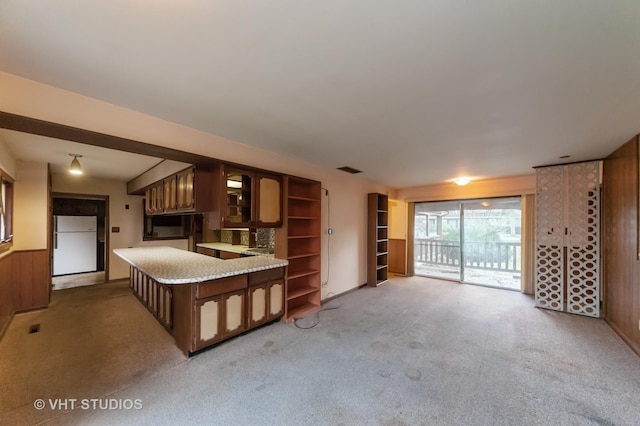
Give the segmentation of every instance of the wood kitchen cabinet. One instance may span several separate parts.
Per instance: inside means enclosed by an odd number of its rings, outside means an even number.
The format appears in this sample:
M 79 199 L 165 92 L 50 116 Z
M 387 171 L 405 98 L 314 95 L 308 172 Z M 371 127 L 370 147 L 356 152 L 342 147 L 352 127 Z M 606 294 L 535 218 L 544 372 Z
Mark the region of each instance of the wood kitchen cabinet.
M 129 284 L 135 295 L 149 311 L 171 334 L 180 350 L 188 356 L 195 352 L 261 325 L 278 320 L 284 314 L 285 273 L 287 261 L 260 256 L 247 259 L 223 260 L 211 259 L 200 254 L 168 247 L 147 247 L 140 248 L 115 249 L 114 253 L 130 264 Z M 197 281 L 206 277 L 211 279 Z
M 217 342 L 247 330 L 245 315 L 246 292 L 244 289 L 203 299 L 197 299 L 195 303 L 195 334 L 194 349 L 198 350 Z
M 164 212 L 164 195 L 163 182 L 161 181 L 155 183 L 145 190 L 145 209 L 147 215 L 151 215 L 160 213 Z
M 167 178 L 163 180 L 163 193 L 164 191 L 163 200 L 163 212 L 174 212 L 177 208 L 177 177 L 174 175 Z
M 282 181 L 280 177 L 274 175 L 270 175 L 262 173 L 257 173 L 255 177 L 256 187 L 257 191 L 256 196 L 256 213 L 255 217 L 256 223 L 256 227 L 279 227 L 282 223 Z
M 146 198 L 145 205 L 146 214 L 150 215 L 178 213 L 205 212 L 213 210 L 215 206 L 214 190 L 217 186 L 218 166 L 192 166 L 151 185 L 145 191 Z
M 176 174 L 177 186 L 176 190 L 177 192 L 176 196 L 177 202 L 177 210 L 194 210 L 196 200 L 194 191 L 195 177 L 195 168 L 189 168 Z
M 223 227 L 233 227 L 244 228 L 251 227 L 254 221 L 253 208 L 254 189 L 253 186 L 254 177 L 252 172 L 226 167 L 225 166 L 223 180 L 224 184 L 223 195 L 224 206 L 223 221 Z
M 257 272 L 249 274 L 248 300 L 247 319 L 249 327 L 257 326 L 276 319 L 282 316 L 284 312 L 284 276 L 282 268 L 278 269 Z
M 282 223 L 282 198 L 281 194 L 282 180 L 280 176 L 270 174 L 262 172 L 242 169 L 227 165 L 223 165 L 223 170 L 221 204 L 222 211 L 221 228 L 260 228 L 279 227 Z
M 252 328 L 279 319 L 284 313 L 285 286 L 284 275 L 284 267 L 276 268 L 199 283 L 169 286 L 172 290 L 173 324 L 171 331 L 178 346 L 186 355 L 242 333 Z
M 246 311 L 247 275 L 245 274 L 206 282 L 188 285 L 179 285 L 173 286 L 174 300 L 174 328 L 172 332 L 179 347 L 186 353 L 194 352 L 210 345 L 246 331 L 247 327 Z

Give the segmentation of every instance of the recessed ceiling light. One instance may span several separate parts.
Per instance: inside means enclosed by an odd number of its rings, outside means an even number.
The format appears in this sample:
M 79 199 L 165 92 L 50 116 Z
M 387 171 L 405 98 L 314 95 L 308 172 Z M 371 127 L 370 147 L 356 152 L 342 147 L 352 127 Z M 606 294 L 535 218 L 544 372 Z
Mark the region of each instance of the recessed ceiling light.
M 463 186 L 468 184 L 471 182 L 471 178 L 467 177 L 459 177 L 455 179 L 453 181 L 456 185 Z

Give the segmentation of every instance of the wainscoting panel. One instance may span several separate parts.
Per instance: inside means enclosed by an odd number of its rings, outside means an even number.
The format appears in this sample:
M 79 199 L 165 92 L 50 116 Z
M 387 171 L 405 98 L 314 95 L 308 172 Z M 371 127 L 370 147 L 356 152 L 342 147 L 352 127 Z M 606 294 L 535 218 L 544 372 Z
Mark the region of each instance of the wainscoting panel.
M 13 290 L 14 310 L 18 312 L 47 307 L 49 303 L 51 281 L 48 250 L 13 251 Z
M 406 244 L 406 240 L 402 239 L 389 239 L 389 272 L 401 275 L 407 275 L 407 265 Z
M 3 255 L 0 259 L 0 337 L 1 337 L 10 321 L 15 309 L 14 308 L 13 297 L 12 278 L 13 260 L 12 251 Z

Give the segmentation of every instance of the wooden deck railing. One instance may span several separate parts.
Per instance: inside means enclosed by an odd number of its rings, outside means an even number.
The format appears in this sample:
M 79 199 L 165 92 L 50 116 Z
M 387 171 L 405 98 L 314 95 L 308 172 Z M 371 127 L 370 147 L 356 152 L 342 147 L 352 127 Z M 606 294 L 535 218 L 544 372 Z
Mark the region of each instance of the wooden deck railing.
M 500 271 L 510 271 L 519 272 L 521 267 L 521 244 L 517 242 L 465 242 L 464 266 L 471 268 Z M 425 264 L 456 266 L 460 266 L 460 244 L 456 241 L 421 239 L 415 239 L 415 261 Z

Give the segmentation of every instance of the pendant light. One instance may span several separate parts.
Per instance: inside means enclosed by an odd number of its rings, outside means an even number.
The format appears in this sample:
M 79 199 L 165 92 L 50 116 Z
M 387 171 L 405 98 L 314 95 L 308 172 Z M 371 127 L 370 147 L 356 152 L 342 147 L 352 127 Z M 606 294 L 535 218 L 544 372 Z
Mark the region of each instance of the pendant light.
M 73 161 L 72 159 L 69 169 L 70 174 L 74 174 L 78 175 L 83 174 L 83 172 L 80 164 L 78 158 L 80 157 L 81 159 L 82 155 L 76 154 L 68 154 L 73 157 Z

